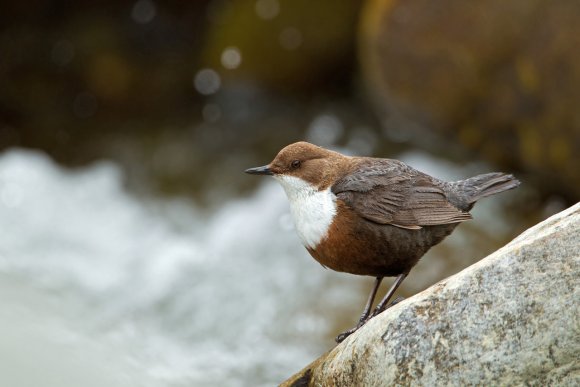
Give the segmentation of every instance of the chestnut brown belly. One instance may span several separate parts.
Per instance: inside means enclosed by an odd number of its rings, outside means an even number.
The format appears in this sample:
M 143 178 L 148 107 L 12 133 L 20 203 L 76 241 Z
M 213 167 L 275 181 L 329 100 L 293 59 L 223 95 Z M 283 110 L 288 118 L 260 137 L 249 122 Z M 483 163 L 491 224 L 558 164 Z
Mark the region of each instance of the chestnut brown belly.
M 338 213 L 330 227 L 327 236 L 313 249 L 307 248 L 311 255 L 323 265 L 336 271 L 345 272 L 359 275 L 380 276 L 395 276 L 402 273 L 407 273 L 431 247 L 440 242 L 453 231 L 458 223 L 432 226 L 425 226 L 416 230 L 406 229 L 390 225 L 382 225 L 371 222 L 357 215 L 341 203 L 338 208 Z

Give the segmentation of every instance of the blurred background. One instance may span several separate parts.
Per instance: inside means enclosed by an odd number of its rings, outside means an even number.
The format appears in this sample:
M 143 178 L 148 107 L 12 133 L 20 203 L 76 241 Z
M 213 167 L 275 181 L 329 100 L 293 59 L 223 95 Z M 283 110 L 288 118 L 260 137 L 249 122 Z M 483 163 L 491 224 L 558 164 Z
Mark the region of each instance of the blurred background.
M 521 188 L 478 203 L 473 218 L 421 260 L 399 292 L 407 297 L 476 262 L 540 220 L 577 202 L 580 196 L 580 3 L 564 0 L 493 0 L 480 2 L 412 0 L 321 1 L 292 0 L 114 1 L 84 2 L 25 0 L 0 4 L 0 289 L 0 385 L 27 386 L 111 385 L 115 386 L 270 385 L 278 383 L 333 346 L 333 337 L 356 322 L 373 280 L 327 271 L 310 258 L 295 236 L 283 190 L 270 180 L 243 175 L 243 169 L 266 164 L 288 143 L 305 140 L 350 154 L 398 158 L 429 174 L 451 180 L 496 170 L 515 173 L 522 182 Z

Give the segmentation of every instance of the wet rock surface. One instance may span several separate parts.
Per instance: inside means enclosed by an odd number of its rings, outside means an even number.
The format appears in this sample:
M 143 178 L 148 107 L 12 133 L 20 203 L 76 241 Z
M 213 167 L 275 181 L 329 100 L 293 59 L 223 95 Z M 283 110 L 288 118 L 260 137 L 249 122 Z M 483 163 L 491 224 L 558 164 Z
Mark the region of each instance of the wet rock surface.
M 580 203 L 529 229 L 504 247 L 461 272 L 404 301 L 371 321 L 363 328 L 288 380 L 282 385 L 335 385 L 339 386 L 358 385 L 372 386 L 387 385 L 578 385 L 580 381 L 580 328 L 578 301 L 580 297 L 579 282 L 580 256 L 578 249 L 580 237 Z

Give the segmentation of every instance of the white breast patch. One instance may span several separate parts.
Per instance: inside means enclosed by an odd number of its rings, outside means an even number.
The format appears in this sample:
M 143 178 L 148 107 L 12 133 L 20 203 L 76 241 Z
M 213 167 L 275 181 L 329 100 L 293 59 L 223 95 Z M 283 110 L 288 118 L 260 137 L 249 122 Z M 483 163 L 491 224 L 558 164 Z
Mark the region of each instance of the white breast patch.
M 275 177 L 282 185 L 289 199 L 292 217 L 298 234 L 304 245 L 310 248 L 315 248 L 326 235 L 336 213 L 336 196 L 331 192 L 330 188 L 320 191 L 307 182 L 297 177 L 289 176 L 279 175 Z

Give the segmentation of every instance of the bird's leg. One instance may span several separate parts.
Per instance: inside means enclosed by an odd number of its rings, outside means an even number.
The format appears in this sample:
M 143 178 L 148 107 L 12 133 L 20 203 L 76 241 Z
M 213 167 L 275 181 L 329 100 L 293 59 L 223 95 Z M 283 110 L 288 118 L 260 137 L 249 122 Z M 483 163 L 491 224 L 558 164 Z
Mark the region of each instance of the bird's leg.
M 366 304 L 363 312 L 360 317 L 359 322 L 357 325 L 357 328 L 363 325 L 367 321 L 377 292 L 384 277 L 376 277 L 374 285 L 370 293 Z
M 368 321 L 370 312 L 377 292 L 382 281 L 383 277 L 376 277 L 374 285 L 370 293 L 366 304 L 362 314 L 361 315 L 358 324 L 354 327 L 338 335 L 335 340 L 338 343 L 342 342 L 348 336 L 353 333 Z
M 403 273 L 398 276 L 393 284 L 385 296 L 377 306 L 371 316 L 371 318 L 379 314 L 387 308 L 387 304 L 390 299 L 393 295 L 397 289 L 406 277 L 408 273 Z M 400 302 L 397 298 L 393 304 Z

